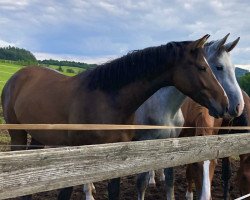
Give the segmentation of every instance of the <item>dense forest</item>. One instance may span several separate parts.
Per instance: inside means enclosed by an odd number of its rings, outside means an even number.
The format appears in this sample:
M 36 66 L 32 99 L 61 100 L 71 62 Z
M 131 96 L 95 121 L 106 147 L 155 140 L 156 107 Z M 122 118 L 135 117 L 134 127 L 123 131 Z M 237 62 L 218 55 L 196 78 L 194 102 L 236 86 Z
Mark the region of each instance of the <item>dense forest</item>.
M 245 91 L 246 91 L 249 96 L 250 96 L 250 73 L 246 73 L 245 75 L 239 78 L 239 83 L 241 88 Z
M 1 47 L 0 50 L 0 60 L 6 60 L 15 61 L 21 64 L 26 65 L 31 64 L 50 65 L 62 66 L 77 67 L 85 69 L 91 68 L 97 66 L 94 64 L 89 64 L 80 62 L 70 61 L 60 61 L 51 59 L 47 60 L 37 60 L 35 56 L 29 51 L 24 49 L 10 46 L 6 47 Z
M 5 60 L 20 61 L 24 62 L 28 64 L 36 64 L 37 62 L 36 58 L 35 57 L 31 52 L 24 49 L 19 48 L 10 46 L 6 47 L 1 47 L 0 50 L 0 59 Z
M 89 68 L 96 67 L 96 64 L 89 64 L 80 62 L 70 61 L 61 61 L 50 59 L 48 60 L 44 60 L 40 61 L 40 59 L 38 62 L 39 64 L 48 65 L 66 66 L 77 67 L 86 69 Z

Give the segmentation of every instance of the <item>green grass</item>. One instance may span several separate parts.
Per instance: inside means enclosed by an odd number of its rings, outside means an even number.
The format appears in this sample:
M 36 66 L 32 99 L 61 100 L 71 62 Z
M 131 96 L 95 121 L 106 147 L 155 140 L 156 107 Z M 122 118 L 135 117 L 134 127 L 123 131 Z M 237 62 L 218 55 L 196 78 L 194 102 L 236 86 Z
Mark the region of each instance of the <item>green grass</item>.
M 69 76 L 73 76 L 79 73 L 84 71 L 84 69 L 75 67 L 61 66 L 61 67 L 63 71 L 62 73 Z M 58 70 L 59 66 L 52 65 L 48 66 L 53 69 Z M 74 70 L 74 73 L 67 73 L 67 69 L 71 69 Z
M 1 93 L 4 86 L 8 79 L 16 72 L 23 67 L 21 64 L 11 63 L 7 63 L 3 61 L 0 60 L 0 93 Z M 83 69 L 81 68 L 73 67 L 63 66 L 61 67 L 63 71 L 62 73 L 68 76 L 73 76 L 83 71 Z M 50 68 L 58 70 L 59 66 L 47 66 Z M 74 73 L 69 73 L 68 74 L 67 69 L 71 69 L 74 70 Z
M 4 63 L 0 62 L 0 92 L 1 92 L 3 87 L 6 82 L 11 76 L 13 74 L 20 69 L 21 69 L 22 66 L 20 65 L 9 63 Z

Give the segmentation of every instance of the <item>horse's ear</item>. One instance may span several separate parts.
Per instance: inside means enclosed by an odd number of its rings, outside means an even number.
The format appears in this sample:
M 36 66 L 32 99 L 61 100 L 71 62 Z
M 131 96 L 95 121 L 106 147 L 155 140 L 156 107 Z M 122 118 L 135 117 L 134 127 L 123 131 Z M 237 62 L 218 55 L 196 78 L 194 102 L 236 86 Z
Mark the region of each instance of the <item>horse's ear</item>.
M 210 36 L 211 35 L 207 34 L 206 35 L 199 39 L 195 41 L 194 42 L 194 49 L 197 48 L 203 48 L 203 47 L 207 40 Z
M 240 38 L 239 36 L 236 40 L 225 45 L 224 45 L 227 52 L 230 52 L 238 43 L 240 39 Z
M 224 45 L 227 39 L 230 34 L 229 32 L 225 37 L 219 40 L 214 42 L 212 46 L 214 49 L 219 50 L 222 45 Z

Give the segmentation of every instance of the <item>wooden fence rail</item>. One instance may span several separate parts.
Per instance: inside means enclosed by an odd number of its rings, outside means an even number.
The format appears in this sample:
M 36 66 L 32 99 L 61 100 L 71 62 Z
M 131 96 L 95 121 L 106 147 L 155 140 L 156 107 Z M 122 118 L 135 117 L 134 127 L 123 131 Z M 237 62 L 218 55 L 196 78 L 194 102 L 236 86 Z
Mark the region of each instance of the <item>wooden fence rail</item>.
M 71 147 L 24 151 L 8 152 L 0 153 L 0 199 L 10 198 L 30 194 L 66 187 L 78 185 L 91 182 L 95 182 L 113 178 L 125 176 L 159 168 L 170 167 L 211 159 L 219 158 L 247 153 L 250 153 L 250 134 L 236 134 L 234 135 L 212 136 L 181 138 L 134 142 Z
M 192 127 L 172 126 L 165 126 L 145 125 L 138 125 L 108 124 L 0 124 L 0 130 L 10 129 L 15 130 L 92 130 L 90 131 L 97 130 L 133 130 L 138 129 L 136 130 L 157 129 L 191 129 L 196 128 L 194 129 L 200 128 L 205 129 L 203 128 L 226 130 L 230 129 L 231 130 L 250 130 L 250 126 L 235 126 L 231 127 L 227 126 L 221 127 Z

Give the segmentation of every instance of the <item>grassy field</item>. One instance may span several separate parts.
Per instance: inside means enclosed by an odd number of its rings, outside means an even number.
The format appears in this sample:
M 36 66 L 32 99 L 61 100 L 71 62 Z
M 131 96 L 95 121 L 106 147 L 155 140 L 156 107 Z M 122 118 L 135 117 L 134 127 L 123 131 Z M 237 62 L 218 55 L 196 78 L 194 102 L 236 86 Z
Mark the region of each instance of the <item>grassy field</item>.
M 21 65 L 12 63 L 1 62 L 0 60 L 0 94 L 1 94 L 3 87 L 6 82 L 11 76 L 13 74 L 24 66 Z M 61 66 L 62 70 L 63 70 L 62 73 L 69 76 L 73 76 L 83 71 L 83 69 L 82 68 L 72 67 L 65 66 Z M 56 70 L 59 69 L 59 66 L 49 66 L 49 68 L 56 69 Z M 67 72 L 70 68 L 71 72 L 72 70 L 75 72 L 71 73 Z
M 21 65 L 6 63 L 1 63 L 0 61 L 0 94 L 1 92 L 3 87 L 6 82 L 10 77 L 10 76 L 21 68 Z
M 11 63 L 11 60 L 10 63 L 3 61 L 0 60 L 0 95 L 2 92 L 2 90 L 5 84 L 10 77 L 16 72 L 23 67 L 21 64 Z M 73 76 L 83 71 L 83 69 L 82 68 L 63 66 L 61 66 L 62 71 L 60 72 L 68 76 Z M 2 112 L 1 103 L 0 105 L 0 123 L 2 123 L 4 122 Z M 57 70 L 59 69 L 59 66 L 47 66 L 50 68 Z M 67 72 L 71 69 L 71 73 Z

